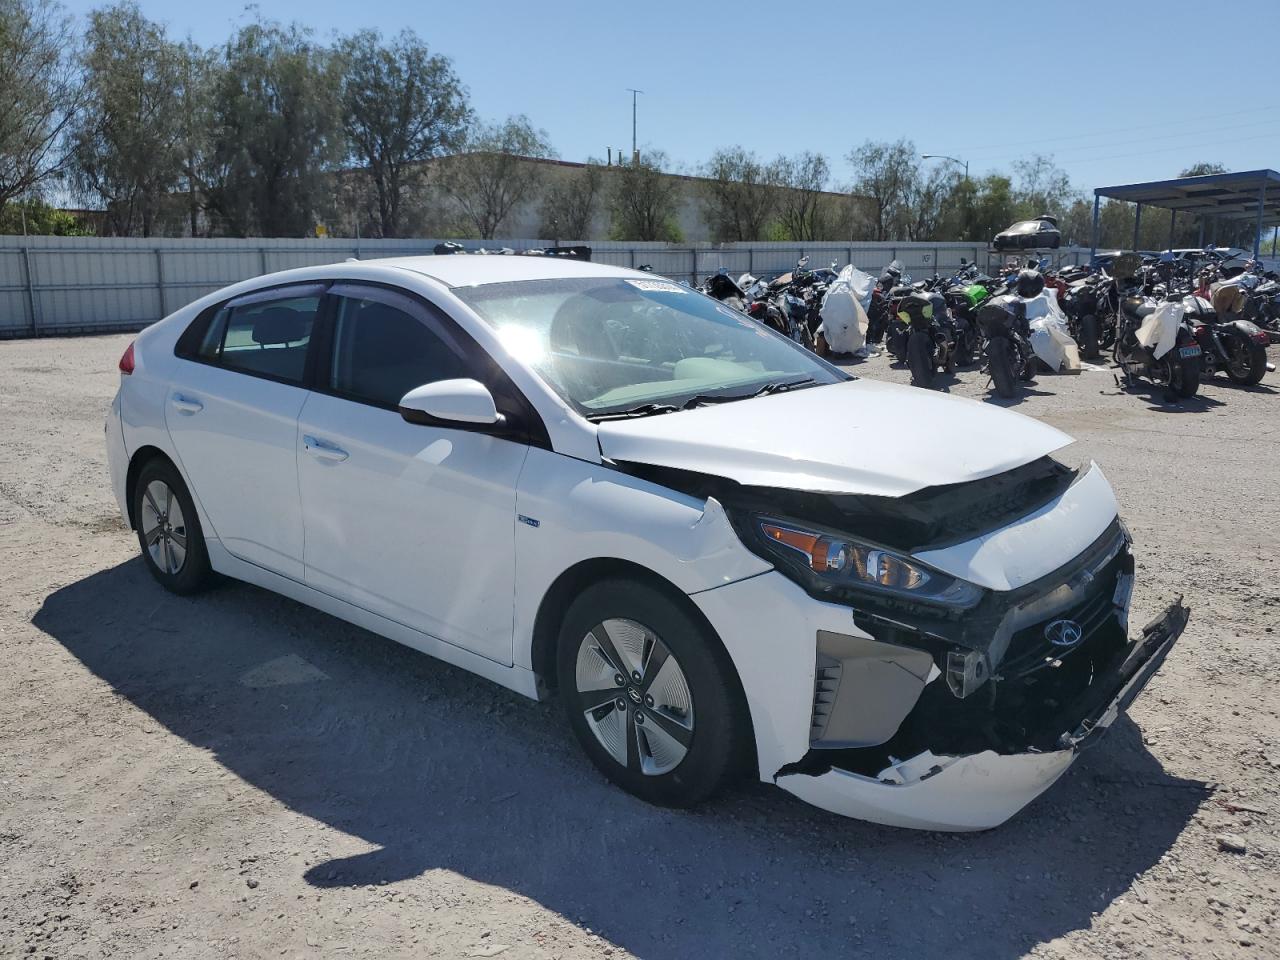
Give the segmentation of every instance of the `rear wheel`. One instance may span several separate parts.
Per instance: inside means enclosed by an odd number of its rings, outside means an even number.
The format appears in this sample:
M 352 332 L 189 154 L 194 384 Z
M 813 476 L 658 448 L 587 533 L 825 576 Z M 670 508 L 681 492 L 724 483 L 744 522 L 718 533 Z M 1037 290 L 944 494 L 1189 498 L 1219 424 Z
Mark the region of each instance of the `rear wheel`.
M 191 496 L 176 469 L 166 460 L 154 459 L 141 468 L 133 490 L 135 526 L 144 561 L 157 581 L 169 591 L 183 595 L 197 592 L 210 584 L 213 577 L 198 517 Z
M 1081 319 L 1079 329 L 1081 341 L 1080 346 L 1083 357 L 1088 360 L 1097 360 L 1100 356 L 1098 319 L 1090 313 Z
M 909 334 L 907 346 L 907 358 L 913 384 L 922 387 L 929 387 L 932 383 L 934 371 L 933 342 L 932 338 L 929 334 L 919 331 L 914 331 Z
M 1002 337 L 996 337 L 990 340 L 987 351 L 990 372 L 996 392 L 1001 398 L 1013 398 L 1018 392 L 1014 353 L 1008 340 Z
M 735 693 L 726 656 L 706 627 L 662 591 L 636 580 L 608 580 L 589 587 L 570 605 L 560 631 L 557 652 L 558 689 L 571 725 L 586 754 L 608 779 L 648 802 L 677 807 L 693 806 L 713 794 L 736 769 L 748 745 L 748 726 Z
M 1266 372 L 1266 350 L 1262 345 L 1254 343 L 1243 336 L 1235 335 L 1228 338 L 1226 344 L 1228 356 L 1226 371 L 1229 377 L 1233 382 L 1244 385 L 1254 385 L 1261 381 Z

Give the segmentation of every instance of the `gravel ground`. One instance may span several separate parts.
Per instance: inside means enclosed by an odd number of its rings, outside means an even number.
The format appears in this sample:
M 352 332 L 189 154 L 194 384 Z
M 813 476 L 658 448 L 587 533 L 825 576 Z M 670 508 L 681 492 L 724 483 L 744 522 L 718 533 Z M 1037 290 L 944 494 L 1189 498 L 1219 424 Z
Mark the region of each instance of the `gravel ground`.
M 1280 742 L 1275 623 L 1280 617 L 1280 500 L 1274 494 L 1280 454 L 1280 399 L 1268 385 L 1245 391 L 1215 381 L 1195 401 L 1167 405 L 1157 393 L 1120 393 L 1110 372 L 1043 378 L 1018 406 L 1079 438 L 1070 455 L 1099 460 L 1115 487 L 1140 552 L 1135 624 L 1183 593 L 1194 613 L 1182 641 L 1130 714 L 1059 783 L 1006 826 L 980 835 L 918 834 L 829 817 L 764 784 L 744 785 L 694 813 L 653 809 L 606 785 L 580 754 L 554 704 L 534 704 L 465 673 L 259 589 L 231 582 L 192 600 L 166 595 L 145 572 L 108 489 L 101 428 L 127 336 L 0 343 L 0 956 L 59 957 L 317 957 L 321 956 L 694 957 L 1272 957 L 1280 955 Z M 985 377 L 969 371 L 944 389 L 984 397 Z M 880 357 L 856 366 L 864 376 L 906 380 Z

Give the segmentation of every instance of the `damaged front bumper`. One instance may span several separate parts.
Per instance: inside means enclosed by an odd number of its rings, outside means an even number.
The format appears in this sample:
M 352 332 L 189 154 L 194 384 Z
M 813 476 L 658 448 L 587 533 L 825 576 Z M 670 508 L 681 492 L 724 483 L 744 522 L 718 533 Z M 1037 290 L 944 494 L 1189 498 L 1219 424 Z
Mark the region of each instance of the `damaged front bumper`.
M 965 755 L 936 755 L 927 749 L 904 761 L 895 761 L 873 776 L 831 765 L 822 772 L 780 770 L 775 782 L 801 799 L 832 812 L 888 825 L 922 829 L 965 831 L 989 829 L 1003 823 L 1050 786 L 1066 771 L 1079 751 L 1093 743 L 1134 700 L 1155 673 L 1187 625 L 1189 610 L 1178 600 L 1112 659 L 1107 672 L 1094 678 L 1079 696 L 1055 715 L 1064 722 L 1052 748 L 1005 754 L 991 749 Z

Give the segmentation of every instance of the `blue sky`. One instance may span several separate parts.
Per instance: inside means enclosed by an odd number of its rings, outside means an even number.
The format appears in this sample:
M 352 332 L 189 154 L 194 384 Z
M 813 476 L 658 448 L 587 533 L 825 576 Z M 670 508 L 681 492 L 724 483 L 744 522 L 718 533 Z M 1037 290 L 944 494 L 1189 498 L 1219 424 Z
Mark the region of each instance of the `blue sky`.
M 1274 51 L 1275 0 L 1216 6 L 1198 2 L 959 3 L 925 0 L 899 4 L 738 2 L 726 3 L 540 0 L 263 0 L 258 7 L 268 19 L 303 22 L 322 38 L 368 26 L 390 34 L 408 26 L 453 61 L 480 115 L 491 119 L 522 112 L 547 131 L 562 159 L 581 160 L 631 143 L 631 96 L 625 88 L 640 87 L 639 144 L 666 150 L 678 168 L 691 173 L 718 146 L 741 144 L 767 158 L 806 149 L 827 154 L 838 182 L 850 179 L 844 156 L 864 139 L 912 138 L 921 151 L 967 158 L 975 175 L 1036 152 L 1051 154 L 1080 188 L 1176 176 L 1183 167 L 1204 159 L 1238 170 L 1280 166 L 1280 78 Z M 203 44 L 218 43 L 249 15 L 233 4 L 139 0 L 146 15 Z M 81 18 L 100 3 L 73 0 L 63 4 Z

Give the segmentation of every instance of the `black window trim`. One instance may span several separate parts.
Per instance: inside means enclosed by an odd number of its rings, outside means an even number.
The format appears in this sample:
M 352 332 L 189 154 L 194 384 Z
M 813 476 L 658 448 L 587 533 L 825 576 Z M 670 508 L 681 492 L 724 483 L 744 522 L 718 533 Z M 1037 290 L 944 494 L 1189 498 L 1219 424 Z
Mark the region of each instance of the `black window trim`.
M 174 353 L 177 358 L 239 375 L 252 377 L 309 391 L 313 377 L 314 357 L 319 349 L 316 335 L 324 316 L 328 289 L 334 281 L 325 280 L 284 283 L 262 288 L 217 302 L 203 310 L 186 328 L 175 343 Z M 199 356 L 197 351 L 215 317 L 223 310 L 277 300 L 291 299 L 314 295 L 320 298 L 315 315 L 304 361 L 303 376 L 300 381 L 263 372 L 229 366 L 217 359 L 212 360 Z
M 399 413 L 398 405 L 385 403 L 339 391 L 328 385 L 334 347 L 334 330 L 340 297 L 355 297 L 375 300 L 404 311 L 423 324 L 453 351 L 471 376 L 493 392 L 498 409 L 505 421 L 498 425 L 439 423 L 439 427 L 483 434 L 549 450 L 553 449 L 545 424 L 531 402 L 491 355 L 440 306 L 412 291 L 389 283 L 359 279 L 339 279 L 331 282 L 319 311 L 312 340 L 316 347 L 308 355 L 308 384 L 311 391 L 347 401 Z

